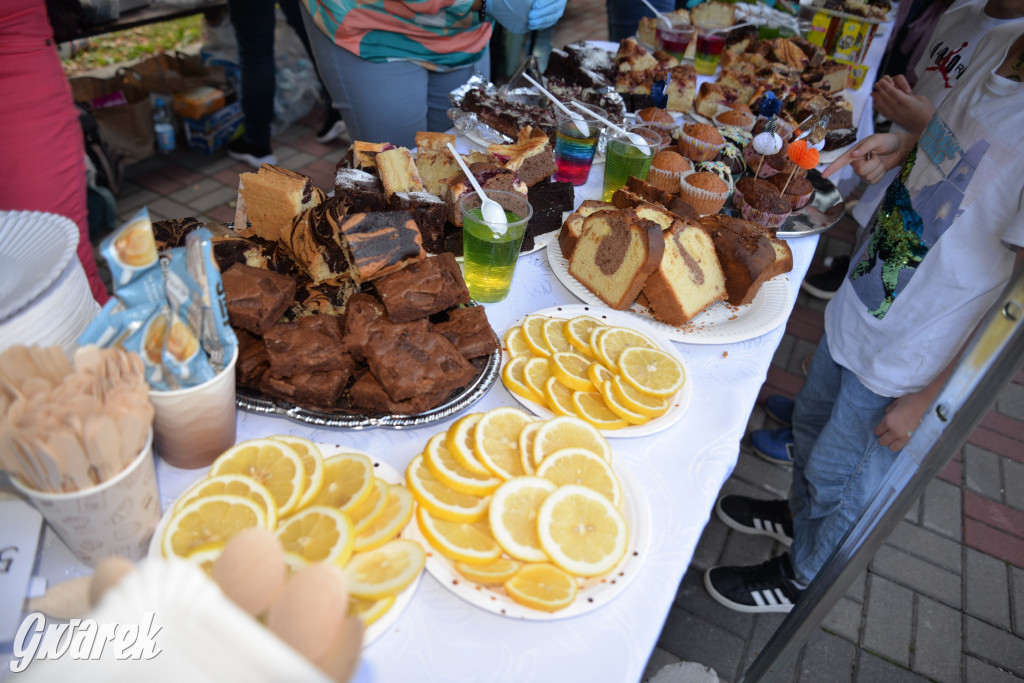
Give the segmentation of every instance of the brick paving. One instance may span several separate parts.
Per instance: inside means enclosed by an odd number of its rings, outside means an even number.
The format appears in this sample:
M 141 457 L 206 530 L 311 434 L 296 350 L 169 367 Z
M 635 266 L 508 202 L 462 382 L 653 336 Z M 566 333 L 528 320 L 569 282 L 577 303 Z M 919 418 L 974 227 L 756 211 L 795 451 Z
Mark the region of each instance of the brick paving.
M 781 676 L 781 681 L 937 681 L 953 683 L 998 683 L 1024 680 L 1024 375 L 1022 371 L 997 396 L 992 410 L 924 494 Z M 702 584 L 702 572 L 714 564 L 757 563 L 783 550 L 769 539 L 738 535 L 712 516 L 699 542 L 690 568 L 685 574 L 644 677 L 659 674 L 659 683 L 683 680 L 670 665 L 683 661 L 698 662 L 715 670 L 722 681 L 737 681 L 782 621 L 782 615 L 748 615 L 731 612 L 710 599 Z M 233 220 L 238 173 L 250 170 L 221 153 L 207 156 L 180 150 L 170 156 L 151 158 L 130 167 L 118 203 L 118 219 L 125 220 L 144 204 L 156 220 L 191 215 L 223 221 Z M 800 365 L 822 335 L 824 303 L 801 292 L 748 424 L 748 430 L 774 426 L 759 404 L 771 393 L 794 395 L 804 381 Z M 334 166 L 347 147 L 346 139 L 322 145 L 314 139 L 320 111 L 314 111 L 275 139 L 274 151 L 283 166 L 310 176 L 319 187 L 331 187 Z M 790 471 L 755 457 L 744 438 L 734 472 L 722 492 L 777 498 L 789 492 Z M 580 39 L 607 39 L 604 0 L 572 0 L 552 36 L 556 47 Z M 823 269 L 822 257 L 848 252 L 856 229 L 851 219 L 845 219 L 822 237 L 810 272 Z

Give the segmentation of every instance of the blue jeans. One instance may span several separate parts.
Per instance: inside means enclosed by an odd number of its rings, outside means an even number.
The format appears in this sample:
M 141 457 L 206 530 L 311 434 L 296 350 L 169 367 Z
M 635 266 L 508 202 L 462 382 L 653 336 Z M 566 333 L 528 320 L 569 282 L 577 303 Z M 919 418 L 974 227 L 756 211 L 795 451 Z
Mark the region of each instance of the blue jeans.
M 415 146 L 415 133 L 421 131 L 446 131 L 453 126 L 446 113 L 450 106 L 449 93 L 466 82 L 476 69 L 489 79 L 489 49 L 484 49 L 477 64 L 445 72 L 431 71 L 413 62 L 403 61 L 376 63 L 365 60 L 337 45 L 314 23 L 308 11 L 304 7 L 302 14 L 321 79 L 346 124 L 352 141 L 385 142 L 410 148 Z
M 797 580 L 805 584 L 810 582 L 871 499 L 898 454 L 879 444 L 873 430 L 885 413 L 885 408 L 894 399 L 877 395 L 863 386 L 853 373 L 835 362 L 828 351 L 827 338 L 823 337 L 816 350 L 804 385 L 796 397 L 793 419 L 794 459 L 790 506 L 794 519 L 794 539 L 789 552 Z

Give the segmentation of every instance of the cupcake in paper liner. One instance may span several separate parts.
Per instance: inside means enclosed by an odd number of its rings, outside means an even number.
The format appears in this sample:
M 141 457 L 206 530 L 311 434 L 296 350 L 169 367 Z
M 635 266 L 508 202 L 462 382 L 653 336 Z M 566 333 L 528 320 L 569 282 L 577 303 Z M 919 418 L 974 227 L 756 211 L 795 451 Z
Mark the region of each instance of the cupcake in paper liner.
M 795 173 L 790 181 L 789 176 L 779 173 L 766 180 L 777 188 L 785 199 L 789 200 L 793 211 L 799 210 L 807 205 L 812 199 L 814 192 L 814 186 L 804 177 L 798 177 Z
M 713 125 L 701 123 L 686 124 L 677 132 L 679 153 L 695 162 L 712 160 L 721 150 L 725 145 L 725 139 Z
M 731 194 L 734 188 L 734 179 L 731 169 L 724 163 L 715 159 L 714 161 L 706 161 L 697 163 L 694 167 L 696 171 L 704 171 L 713 173 L 726 183 L 728 187 L 728 192 Z
M 655 128 L 665 131 L 671 131 L 678 125 L 674 117 L 664 109 L 656 107 L 646 107 L 636 112 L 636 125 Z
M 657 188 L 673 194 L 678 194 L 680 190 L 680 181 L 684 174 L 692 171 L 693 167 L 688 160 L 676 152 L 667 149 L 657 153 L 652 161 L 647 179 L 648 183 Z
M 702 215 L 714 214 L 719 212 L 722 208 L 729 195 L 730 188 L 728 184 L 717 175 L 709 171 L 695 171 L 683 176 L 680 183 L 680 197 L 688 203 Z
M 724 127 L 729 126 L 738 128 L 748 133 L 752 131 L 756 120 L 752 114 L 727 107 L 722 107 L 714 118 L 714 122 L 720 127 Z
M 751 179 L 752 183 L 740 183 L 739 188 L 742 195 L 742 199 L 739 208 L 744 219 L 751 221 L 770 229 L 778 229 L 786 222 L 792 211 L 792 206 L 789 200 L 779 195 L 777 188 L 769 182 Z

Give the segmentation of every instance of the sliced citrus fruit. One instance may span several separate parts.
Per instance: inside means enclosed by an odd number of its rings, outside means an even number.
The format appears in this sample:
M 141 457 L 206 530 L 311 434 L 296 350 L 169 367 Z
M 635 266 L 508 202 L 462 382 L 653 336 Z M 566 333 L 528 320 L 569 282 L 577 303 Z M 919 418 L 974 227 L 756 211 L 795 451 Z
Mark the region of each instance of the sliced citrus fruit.
M 595 387 L 599 386 L 605 382 L 610 380 L 614 375 L 610 370 L 606 368 L 599 362 L 592 362 L 589 366 L 587 372 L 589 378 Z
M 519 446 L 520 462 L 525 473 L 529 475 L 534 474 L 535 466 L 532 460 L 533 450 L 533 441 L 537 431 L 538 431 L 543 423 L 539 421 L 533 421 L 524 426 L 519 438 Z
M 396 600 L 396 596 L 389 596 L 376 600 L 367 600 L 350 596 L 348 612 L 349 616 L 356 616 L 362 621 L 364 628 L 367 628 L 377 621 L 390 610 Z
M 618 366 L 618 359 L 622 352 L 628 348 L 641 347 L 641 348 L 658 349 L 657 345 L 650 339 L 644 335 L 631 329 L 616 327 L 611 327 L 597 331 L 591 339 L 596 356 L 605 366 L 614 371 Z
M 622 495 L 621 484 L 608 462 L 589 451 L 579 448 L 565 448 L 551 454 L 543 460 L 535 475 L 547 479 L 556 485 L 577 484 L 599 492 L 607 498 L 617 507 L 621 507 Z
M 490 475 L 490 471 L 478 461 L 473 451 L 473 430 L 476 424 L 482 416 L 482 413 L 472 413 L 459 419 L 447 430 L 445 443 L 448 449 L 452 453 L 462 466 L 478 475 Z
M 609 380 L 599 386 L 601 396 L 607 408 L 631 425 L 641 425 L 649 422 L 652 418 L 646 415 L 635 412 L 621 402 L 612 387 L 612 382 Z
M 544 327 L 549 318 L 545 316 L 531 314 L 524 317 L 521 325 L 524 341 L 534 355 L 546 357 L 550 355 L 551 351 L 544 338 Z
M 275 435 L 270 438 L 281 441 L 291 446 L 298 454 L 302 462 L 304 471 L 304 493 L 297 507 L 300 509 L 310 504 L 319 492 L 323 484 L 325 471 L 322 454 L 318 446 L 310 440 L 302 437 L 291 435 Z
M 470 564 L 489 564 L 501 556 L 501 549 L 493 537 L 485 519 L 470 523 L 454 522 L 434 517 L 421 505 L 416 512 L 417 525 L 432 547 L 446 557 L 454 561 L 460 561 Z
M 552 376 L 547 381 L 544 388 L 547 406 L 555 415 L 570 416 L 574 416 L 574 409 L 571 402 L 572 390 L 567 387 L 556 378 Z
M 556 485 L 547 479 L 529 476 L 522 476 L 504 483 L 494 492 L 488 514 L 488 518 L 492 535 L 504 551 L 514 558 L 527 562 L 543 562 L 549 559 L 540 544 L 537 532 L 537 516 L 539 508 L 548 495 L 556 489 Z
M 572 403 L 578 416 L 587 422 L 600 429 L 618 429 L 629 426 L 629 422 L 607 407 L 600 392 L 590 391 L 591 392 L 575 391 L 572 397 Z
M 531 357 L 524 365 L 523 376 L 523 381 L 533 394 L 539 398 L 534 400 L 544 406 L 547 406 L 547 401 L 544 390 L 547 380 L 552 376 L 547 357 Z
M 546 321 L 542 330 L 542 335 L 547 346 L 552 353 L 565 352 L 572 351 L 573 348 L 563 332 L 564 320 L 552 318 Z
M 485 475 L 476 474 L 461 465 L 446 445 L 446 434 L 442 431 L 430 438 L 423 453 L 424 462 L 426 466 L 437 479 L 449 487 L 460 492 L 476 496 L 488 495 L 501 484 L 501 479 L 489 473 Z
M 356 553 L 345 568 L 349 581 L 349 593 L 355 597 L 374 600 L 397 595 L 414 581 L 425 565 L 426 553 L 420 544 L 414 541 L 403 539 L 395 539 L 378 548 L 365 552 Z
M 567 607 L 575 600 L 578 590 L 576 578 L 555 566 L 547 563 L 524 565 L 504 586 L 507 593 L 515 602 L 534 609 L 549 612 L 554 612 Z
M 249 498 L 234 495 L 218 494 L 195 499 L 173 514 L 164 532 L 161 542 L 161 548 L 165 558 L 175 556 L 185 558 L 195 550 L 213 543 L 226 541 L 244 529 L 254 527 L 266 527 L 266 515 L 263 509 Z
M 520 327 L 517 326 L 509 328 L 506 332 L 503 339 L 506 350 L 510 356 L 526 355 L 530 355 L 532 352 L 526 342 Z
M 604 327 L 606 324 L 595 318 L 588 316 L 578 316 L 564 322 L 563 327 L 563 332 L 573 349 L 585 356 L 593 357 L 593 351 L 590 346 L 589 342 L 592 332 L 597 328 Z
M 284 554 L 284 559 L 289 572 L 289 574 L 294 572 L 310 564 L 308 560 L 296 553 L 286 551 Z
M 494 474 L 503 479 L 507 479 L 524 474 L 519 455 L 518 440 L 524 426 L 533 421 L 532 417 L 520 409 L 508 407 L 499 407 L 486 412 L 477 423 L 473 431 L 473 439 L 474 453 L 479 461 Z
M 582 355 L 574 352 L 559 352 L 552 355 L 549 360 L 551 372 L 561 382 L 566 386 L 577 391 L 594 391 L 594 386 L 588 374 L 588 369 L 592 361 Z
M 624 350 L 621 354 L 618 361 L 619 372 L 625 382 L 631 385 L 642 393 L 659 398 L 670 398 L 684 385 L 685 374 L 682 364 L 669 354 L 660 350 L 634 347 Z
M 421 454 L 412 459 L 406 470 L 406 482 L 413 497 L 435 517 L 460 522 L 473 522 L 484 517 L 490 500 L 490 496 L 480 497 L 455 491 L 439 481 L 427 467 Z
M 542 547 L 556 565 L 577 576 L 589 577 L 601 575 L 613 569 L 625 554 L 627 548 L 628 534 L 626 522 L 621 512 L 603 495 L 587 487 L 570 484 L 557 488 L 542 504 L 538 513 L 538 535 Z
M 188 562 L 197 566 L 205 572 L 208 576 L 212 577 L 213 567 L 216 560 L 220 555 L 226 542 L 220 541 L 203 545 L 191 552 L 186 559 Z
M 353 523 L 355 533 L 359 534 L 372 524 L 384 511 L 387 503 L 388 491 L 387 483 L 376 477 L 373 482 L 373 488 L 368 496 L 362 503 L 349 508 L 346 512 Z
M 386 502 L 384 511 L 372 522 L 356 535 L 354 546 L 355 552 L 364 552 L 381 546 L 397 536 L 410 520 L 415 506 L 412 494 L 404 486 L 396 484 L 388 484 Z
M 324 460 L 325 480 L 320 492 L 313 500 L 313 505 L 327 505 L 346 511 L 359 506 L 370 494 L 373 488 L 374 470 L 372 461 L 365 454 L 352 452 L 343 452 L 332 455 Z
M 620 376 L 616 375 L 610 381 L 612 393 L 614 393 L 617 402 L 636 413 L 652 418 L 661 416 L 668 410 L 671 404 L 668 399 L 654 397 L 644 394 L 623 380 Z
M 455 561 L 455 568 L 461 575 L 470 580 L 483 585 L 502 585 L 515 574 L 523 564 L 507 557 L 500 557 L 489 564 L 475 565 L 459 561 Z
M 267 528 L 272 529 L 276 528 L 278 514 L 276 504 L 269 491 L 257 481 L 247 476 L 231 474 L 212 477 L 200 480 L 181 495 L 173 508 L 176 512 L 195 499 L 212 495 L 226 494 L 247 497 L 255 502 L 263 508 L 267 516 Z
M 525 368 L 527 363 L 533 356 L 521 355 L 512 358 L 506 363 L 501 372 L 502 382 L 507 389 L 511 392 L 529 400 L 534 401 L 543 400 L 543 398 L 534 393 L 525 382 Z
M 227 474 L 237 474 L 250 477 L 265 486 L 275 501 L 279 517 L 287 515 L 298 506 L 304 491 L 304 468 L 297 452 L 290 446 L 282 442 L 271 439 L 253 439 L 235 445 L 226 451 L 214 461 L 209 473 L 211 477 Z
M 533 459 L 535 465 L 539 466 L 547 455 L 563 448 L 573 447 L 584 448 L 610 462 L 612 458 L 612 450 L 606 438 L 592 425 L 576 417 L 557 417 L 542 424 L 534 440 Z
M 329 506 L 311 506 L 281 521 L 282 523 L 275 533 L 285 551 L 294 552 L 310 562 L 328 561 L 344 566 L 352 554 L 355 534 L 353 524 L 347 514 Z

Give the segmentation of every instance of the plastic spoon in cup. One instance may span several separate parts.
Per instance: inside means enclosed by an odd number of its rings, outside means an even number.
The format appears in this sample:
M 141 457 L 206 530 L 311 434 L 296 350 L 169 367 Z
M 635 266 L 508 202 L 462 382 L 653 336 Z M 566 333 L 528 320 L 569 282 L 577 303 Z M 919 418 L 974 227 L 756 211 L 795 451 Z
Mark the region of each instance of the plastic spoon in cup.
M 583 137 L 589 137 L 589 127 L 581 115 L 576 112 L 571 110 L 556 98 L 539 83 L 525 72 L 521 75 L 532 84 L 556 106 L 572 119 L 573 123 L 577 128 Z
M 596 119 L 616 132 L 626 136 L 633 145 L 649 148 L 653 146 L 651 142 L 647 140 L 638 134 L 627 131 L 626 130 L 588 109 L 579 102 L 574 101 L 570 104 L 591 115 Z
M 653 12 L 658 19 L 666 25 L 670 27 L 672 26 L 670 19 L 653 6 L 648 0 L 643 0 L 644 4 Z
M 483 218 L 489 225 L 493 232 L 503 235 L 507 232 L 508 219 L 502 206 L 487 196 L 473 174 L 457 152 L 453 145 L 449 142 L 447 146 L 452 155 L 481 199 L 481 213 Z

